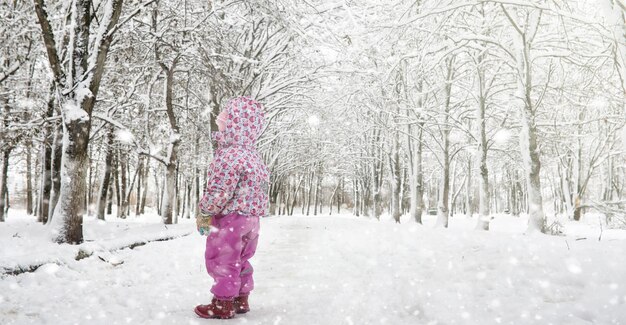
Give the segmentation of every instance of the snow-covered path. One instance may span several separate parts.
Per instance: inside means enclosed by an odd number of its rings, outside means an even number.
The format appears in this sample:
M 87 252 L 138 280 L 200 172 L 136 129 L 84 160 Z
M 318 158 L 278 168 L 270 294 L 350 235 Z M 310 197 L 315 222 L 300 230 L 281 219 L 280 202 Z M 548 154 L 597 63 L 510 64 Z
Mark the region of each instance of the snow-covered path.
M 204 238 L 196 234 L 182 238 L 115 252 L 115 256 L 125 262 L 117 267 L 104 262 L 95 256 L 64 267 L 49 263 L 35 272 L 0 278 L 0 324 L 216 324 L 226 322 L 236 324 L 574 324 L 626 324 L 626 241 L 617 239 L 598 241 L 591 238 L 577 241 L 570 237 L 526 236 L 518 234 L 494 231 L 485 233 L 462 228 L 441 230 L 409 223 L 399 225 L 360 218 L 359 217 L 274 217 L 263 219 L 259 248 L 254 258 L 256 289 L 250 299 L 253 310 L 230 321 L 202 320 L 193 315 L 193 307 L 210 299 L 211 280 L 205 273 L 203 261 Z

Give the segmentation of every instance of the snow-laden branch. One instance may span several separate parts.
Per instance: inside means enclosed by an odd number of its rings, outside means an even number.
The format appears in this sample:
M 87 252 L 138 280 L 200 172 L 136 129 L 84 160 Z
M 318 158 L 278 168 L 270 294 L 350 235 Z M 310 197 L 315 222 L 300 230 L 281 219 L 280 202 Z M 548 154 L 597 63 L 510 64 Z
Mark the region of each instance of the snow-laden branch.
M 106 116 L 96 113 L 95 112 L 92 116 L 95 118 L 99 119 L 116 127 L 121 130 L 124 130 L 130 132 L 127 128 L 127 127 L 115 120 L 110 116 Z
M 151 153 L 149 150 L 141 149 L 137 151 L 138 155 L 142 155 L 147 156 L 154 159 L 158 161 L 164 165 L 168 165 L 168 158 L 167 158 L 163 156 Z
M 48 56 L 48 58 L 54 77 L 56 84 L 61 84 L 63 77 L 63 71 L 56 47 L 54 32 L 48 18 L 48 14 L 45 8 L 44 0 L 35 0 L 35 9 L 42 32 L 42 35 Z
M 473 1 L 471 2 L 452 5 L 445 7 L 432 10 L 418 15 L 411 18 L 410 20 L 388 25 L 383 25 L 382 27 L 392 28 L 396 28 L 405 26 L 413 23 L 428 17 L 434 15 L 451 12 L 462 8 L 475 6 L 478 4 Z
M 100 114 L 93 114 L 92 116 L 103 121 L 112 125 L 121 130 L 128 133 L 128 137 L 130 141 L 136 148 L 139 155 L 148 156 L 166 165 L 168 164 L 169 158 L 156 154 L 152 153 L 151 150 L 147 150 L 141 147 L 141 146 L 136 140 L 136 138 L 132 132 L 125 126 L 117 121 L 113 119 L 109 116 L 105 116 Z
M 598 25 L 598 22 L 590 20 L 586 17 L 577 15 L 558 8 L 550 7 L 540 4 L 535 1 L 523 0 L 478 0 L 479 3 L 493 3 L 503 5 L 512 5 L 520 7 L 532 8 L 544 11 L 553 13 L 560 16 L 581 22 L 586 24 L 593 25 Z
M 21 66 L 23 62 L 24 61 L 16 61 L 18 62 L 14 62 L 7 70 L 7 71 L 0 74 L 0 84 L 4 81 L 10 76 L 17 72 L 18 70 Z
M 43 126 L 48 123 L 58 120 L 62 118 L 59 114 L 58 116 L 39 118 L 34 119 L 30 121 L 24 123 L 10 124 L 7 129 L 16 130 L 21 129 L 30 130 L 38 128 Z
M 111 37 L 126 23 L 138 14 L 149 5 L 153 3 L 158 0 L 148 0 L 142 4 L 120 22 L 118 23 L 108 32 L 107 37 Z

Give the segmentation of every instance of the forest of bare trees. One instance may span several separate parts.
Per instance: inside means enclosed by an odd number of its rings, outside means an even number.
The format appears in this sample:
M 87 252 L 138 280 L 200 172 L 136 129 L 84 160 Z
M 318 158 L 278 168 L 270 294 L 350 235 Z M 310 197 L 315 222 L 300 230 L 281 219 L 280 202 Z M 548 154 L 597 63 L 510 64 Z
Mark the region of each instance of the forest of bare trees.
M 580 219 L 588 212 L 600 212 L 615 226 L 626 228 L 626 9 L 622 0 L 501 0 L 289 1 L 102 0 L 36 1 L 0 1 L 0 100 L 2 122 L 0 126 L 0 222 L 11 217 L 9 208 L 25 209 L 49 225 L 55 242 L 81 243 L 83 218 L 88 215 L 104 220 L 107 215 L 125 219 L 146 213 L 158 213 L 166 224 L 194 216 L 213 149 L 209 133 L 217 128 L 214 118 L 227 98 L 248 94 L 265 104 L 268 123 L 258 145 L 271 171 L 270 212 L 277 215 L 345 213 L 376 218 L 387 213 L 398 222 L 403 214 L 420 223 L 424 214 L 437 214 L 437 226 L 447 227 L 457 213 L 476 217 L 476 229 L 488 230 L 490 220 L 498 213 L 529 216 L 529 231 L 558 232 L 558 218 Z

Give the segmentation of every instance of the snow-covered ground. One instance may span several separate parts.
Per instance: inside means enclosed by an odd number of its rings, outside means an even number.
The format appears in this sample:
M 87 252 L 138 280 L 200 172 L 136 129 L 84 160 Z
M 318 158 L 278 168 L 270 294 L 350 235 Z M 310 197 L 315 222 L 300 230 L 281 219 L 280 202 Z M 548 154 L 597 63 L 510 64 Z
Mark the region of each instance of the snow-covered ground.
M 89 219 L 85 224 L 86 238 L 93 239 L 94 256 L 78 261 L 73 260 L 74 246 L 50 244 L 40 239 L 45 229 L 28 217 L 10 217 L 7 223 L 0 225 L 0 265 L 26 261 L 30 256 L 65 256 L 32 272 L 0 278 L 0 324 L 215 324 L 228 322 L 235 324 L 610 324 L 626 324 L 626 231 L 603 229 L 599 242 L 600 227 L 596 216 L 590 215 L 581 224 L 565 223 L 566 236 L 524 235 L 525 219 L 496 215 L 490 232 L 474 232 L 474 220 L 456 216 L 450 220 L 450 229 L 433 229 L 434 219 L 426 217 L 424 227 L 403 219 L 403 224 L 349 216 L 271 217 L 262 220 L 259 248 L 254 259 L 256 288 L 250 299 L 252 311 L 228 321 L 198 319 L 193 312 L 194 305 L 209 302 L 211 281 L 205 272 L 203 258 L 204 238 L 195 233 L 184 236 L 195 228 L 188 219 L 164 231 L 156 218 L 102 223 Z M 182 236 L 177 239 L 150 243 L 136 248 L 103 253 L 108 249 L 131 237 L 152 238 L 163 231 Z

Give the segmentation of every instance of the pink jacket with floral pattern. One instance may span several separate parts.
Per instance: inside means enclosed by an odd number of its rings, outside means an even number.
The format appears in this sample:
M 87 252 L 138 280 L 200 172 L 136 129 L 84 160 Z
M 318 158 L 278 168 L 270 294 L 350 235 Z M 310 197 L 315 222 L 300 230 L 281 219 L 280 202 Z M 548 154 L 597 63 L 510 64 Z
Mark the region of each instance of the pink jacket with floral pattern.
M 268 215 L 268 205 L 269 171 L 256 148 L 256 142 L 262 131 L 265 120 L 262 105 L 250 98 L 241 96 L 228 101 L 226 108 L 228 115 L 226 127 L 223 132 L 213 132 L 212 137 L 219 144 L 209 168 L 207 184 L 203 197 L 199 203 L 200 211 L 204 214 L 218 217 L 234 212 L 247 216 L 260 217 Z

